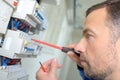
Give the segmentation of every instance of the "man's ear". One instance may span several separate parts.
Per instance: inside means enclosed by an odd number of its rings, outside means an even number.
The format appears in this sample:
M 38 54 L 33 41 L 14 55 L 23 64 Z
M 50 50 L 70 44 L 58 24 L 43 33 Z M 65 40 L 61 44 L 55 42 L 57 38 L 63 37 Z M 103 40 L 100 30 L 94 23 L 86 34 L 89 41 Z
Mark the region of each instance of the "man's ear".
M 115 41 L 116 47 L 120 47 L 120 36 L 116 41 L 116 43 Z
M 120 63 L 120 39 L 119 37 L 115 44 L 116 54 L 118 56 L 119 60 L 118 60 Z
M 120 53 L 120 37 L 119 37 L 115 44 L 117 45 L 115 45 L 116 47 L 117 53 Z M 119 55 L 120 57 L 120 54 Z

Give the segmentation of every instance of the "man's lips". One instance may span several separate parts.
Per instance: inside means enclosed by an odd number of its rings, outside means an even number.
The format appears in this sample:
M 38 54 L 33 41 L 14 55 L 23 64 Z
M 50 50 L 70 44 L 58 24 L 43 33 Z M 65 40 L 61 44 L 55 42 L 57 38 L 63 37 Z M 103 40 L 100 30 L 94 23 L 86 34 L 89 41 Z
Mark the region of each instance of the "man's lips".
M 86 63 L 86 60 L 82 59 L 80 59 L 80 64 L 83 65 L 81 64 Z
M 80 57 L 80 62 L 83 61 L 81 62 L 86 62 L 86 60 L 82 57 Z

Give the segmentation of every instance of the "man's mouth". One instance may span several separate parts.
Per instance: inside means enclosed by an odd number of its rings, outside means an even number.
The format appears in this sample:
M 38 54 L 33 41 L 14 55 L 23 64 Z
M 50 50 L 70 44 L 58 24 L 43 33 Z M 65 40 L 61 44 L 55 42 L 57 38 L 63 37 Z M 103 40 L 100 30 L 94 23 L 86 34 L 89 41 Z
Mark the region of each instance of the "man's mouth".
M 86 60 L 81 58 L 80 59 L 80 64 L 83 65 L 86 63 Z
M 85 58 L 81 57 L 80 58 L 80 62 L 86 62 Z

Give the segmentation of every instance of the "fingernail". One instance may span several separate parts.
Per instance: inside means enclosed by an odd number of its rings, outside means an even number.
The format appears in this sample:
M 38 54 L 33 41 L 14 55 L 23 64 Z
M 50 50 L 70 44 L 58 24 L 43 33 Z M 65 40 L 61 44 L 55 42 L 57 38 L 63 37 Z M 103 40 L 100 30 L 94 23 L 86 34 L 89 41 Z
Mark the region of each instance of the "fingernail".
M 71 51 L 70 51 L 66 54 L 75 54 Z
M 56 57 L 55 59 L 54 57 L 53 63 L 56 63 L 57 61 Z
M 56 60 L 58 59 L 54 58 L 54 62 L 58 61 Z

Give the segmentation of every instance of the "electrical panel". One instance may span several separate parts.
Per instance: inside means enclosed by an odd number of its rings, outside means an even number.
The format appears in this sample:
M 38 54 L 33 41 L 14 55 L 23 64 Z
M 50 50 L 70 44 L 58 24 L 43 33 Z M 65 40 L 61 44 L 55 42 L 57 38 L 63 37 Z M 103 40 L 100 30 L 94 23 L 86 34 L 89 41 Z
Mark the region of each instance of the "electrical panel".
M 42 48 L 43 47 L 39 45 L 33 41 L 32 40 L 34 34 L 38 34 L 40 30 L 41 31 L 42 31 L 46 30 L 47 26 L 47 20 L 44 15 L 40 12 L 40 4 L 39 6 L 40 0 L 0 0 L 0 80 L 28 80 L 29 75 L 28 75 L 22 67 L 21 65 L 21 58 L 25 57 L 29 58 L 33 57 L 35 58 L 40 52 Z
M 47 21 L 46 19 L 40 11 L 39 9 L 39 5 L 37 1 L 35 0 L 2 0 L 1 3 L 2 4 L 0 8 L 0 17 L 6 17 L 4 19 L 0 18 L 3 20 L 0 23 L 0 28 L 1 26 L 0 33 L 2 33 L 0 36 L 0 55 L 3 56 L 14 59 L 19 58 L 21 57 L 19 56 L 27 56 L 25 57 L 35 56 L 33 57 L 37 56 L 41 49 L 41 47 L 37 44 L 36 44 L 32 41 L 30 35 L 28 35 L 32 32 L 33 34 L 37 34 L 40 31 L 42 31 L 46 29 L 47 27 Z M 2 6 L 6 6 L 4 7 L 2 9 Z
M 5 34 L 7 29 L 8 24 L 13 11 L 13 8 L 11 7 L 3 1 L 1 0 L 0 1 L 0 32 L 1 34 Z
M 33 34 L 35 34 L 39 32 L 41 29 L 41 31 L 46 29 L 47 20 L 46 19 L 40 11 L 39 9 L 39 5 L 37 1 L 35 0 L 0 0 L 1 5 L 0 6 L 0 52 L 1 50 L 0 55 L 3 56 L 10 58 L 19 58 L 18 55 L 20 56 L 22 55 L 27 56 L 25 55 L 32 56 L 36 56 L 39 52 L 41 48 L 39 45 L 34 43 L 31 39 L 29 32 L 33 32 Z

